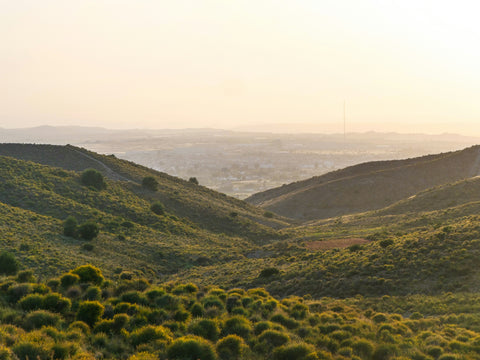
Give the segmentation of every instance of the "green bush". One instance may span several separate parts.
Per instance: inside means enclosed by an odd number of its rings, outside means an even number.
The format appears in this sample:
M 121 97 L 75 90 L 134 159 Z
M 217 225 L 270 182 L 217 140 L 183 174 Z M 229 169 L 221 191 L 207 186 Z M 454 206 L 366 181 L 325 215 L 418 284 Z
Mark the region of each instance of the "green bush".
M 252 327 L 249 320 L 242 316 L 233 316 L 225 321 L 223 326 L 222 335 L 237 335 L 247 339 L 250 335 L 252 331 Z
M 46 326 L 57 326 L 60 321 L 60 316 L 45 310 L 38 310 L 30 313 L 25 317 L 24 325 L 26 329 L 30 330 L 40 328 Z
M 71 273 L 79 276 L 80 278 L 80 282 L 85 283 L 92 283 L 96 285 L 100 285 L 104 280 L 104 278 L 99 268 L 95 267 L 91 265 L 83 265 L 71 271 Z
M 266 278 L 278 275 L 280 273 L 279 269 L 278 269 L 274 267 L 269 267 L 262 270 L 259 275 L 260 278 Z
M 21 299 L 18 303 L 22 310 L 26 311 L 30 311 L 42 309 L 43 305 L 43 296 L 39 294 L 29 294 Z
M 189 325 L 188 329 L 190 333 L 194 335 L 199 336 L 214 342 L 217 340 L 220 333 L 220 330 L 217 321 L 212 319 L 197 319 L 192 321 Z
M 290 341 L 290 337 L 286 334 L 282 332 L 275 330 L 264 330 L 258 338 L 258 341 L 263 342 L 267 344 L 271 347 L 278 347 L 283 345 Z
M 77 237 L 78 223 L 76 219 L 76 218 L 72 216 L 68 216 L 65 220 L 63 224 L 64 228 L 63 227 L 63 232 L 65 236 L 73 237 Z
M 20 342 L 13 347 L 13 351 L 19 360 L 47 360 L 51 359 L 50 352 L 39 344 L 28 342 Z
M 91 240 L 97 237 L 99 233 L 99 227 L 95 222 L 89 221 L 84 223 L 78 227 L 78 233 L 81 238 L 87 240 Z
M 102 190 L 106 188 L 106 183 L 102 174 L 98 171 L 94 169 L 87 169 L 82 172 L 81 177 L 80 179 L 82 184 L 86 186 L 92 187 L 98 190 Z
M 168 347 L 167 352 L 167 356 L 169 360 L 213 360 L 218 359 L 213 345 L 206 340 L 202 338 L 195 336 L 186 336 L 178 338 Z
M 16 279 L 17 282 L 22 283 L 32 283 L 36 282 L 36 279 L 34 275 L 32 270 L 25 270 L 18 272 Z
M 83 321 L 91 327 L 95 326 L 95 323 L 99 321 L 104 311 L 104 306 L 97 301 L 85 301 L 79 304 L 76 316 L 76 320 Z
M 169 342 L 173 339 L 171 335 L 170 330 L 162 326 L 155 326 L 149 325 L 138 329 L 134 331 L 130 334 L 130 341 L 132 345 L 136 347 L 142 344 L 150 343 L 151 341 L 162 340 Z
M 51 294 L 46 294 L 43 299 L 43 308 L 50 311 L 63 314 L 69 311 L 71 307 L 71 301 L 68 299 L 57 293 L 49 293 Z
M 142 187 L 152 191 L 157 191 L 158 189 L 158 183 L 156 179 L 152 176 L 146 176 L 148 177 L 144 177 L 142 181 Z
M 229 335 L 217 341 L 216 348 L 217 352 L 220 358 L 225 360 L 234 359 L 240 359 L 248 347 L 247 346 L 242 338 L 236 335 Z
M 13 255 L 10 253 L 4 251 L 0 253 L 0 275 L 12 275 L 17 273 L 19 266 L 17 261 Z
M 158 215 L 164 215 L 165 211 L 164 205 L 159 201 L 155 201 L 157 202 L 152 203 L 150 208 L 152 212 Z
M 380 344 L 375 350 L 373 353 L 372 358 L 374 360 L 386 360 L 397 355 L 398 351 L 398 350 L 395 345 L 387 344 Z
M 279 347 L 274 350 L 272 354 L 272 360 L 312 360 L 319 359 L 315 352 L 314 348 L 310 345 L 304 344 L 293 344 L 291 345 L 287 345 Z
M 80 278 L 80 276 L 76 274 L 70 273 L 65 273 L 60 279 L 60 283 L 63 288 L 67 288 L 79 282 Z
M 188 181 L 191 183 L 194 183 L 192 184 L 198 185 L 199 183 L 198 179 L 195 177 L 190 177 Z

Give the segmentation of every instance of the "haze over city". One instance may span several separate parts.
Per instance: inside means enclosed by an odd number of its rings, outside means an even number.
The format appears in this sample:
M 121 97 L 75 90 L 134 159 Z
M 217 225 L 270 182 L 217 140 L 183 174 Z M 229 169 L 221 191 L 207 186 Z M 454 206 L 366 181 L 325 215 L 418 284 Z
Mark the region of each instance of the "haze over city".
M 471 1 L 334 1 L 279 1 L 275 0 L 237 1 L 206 0 L 202 1 L 63 1 L 1 1 L 0 24 L 0 127 L 14 128 L 44 125 L 78 125 L 114 128 L 170 128 L 203 127 L 248 130 L 339 133 L 343 131 L 343 102 L 347 104 L 347 132 L 382 131 L 440 133 L 480 134 L 480 107 L 479 102 L 480 64 L 478 5 Z

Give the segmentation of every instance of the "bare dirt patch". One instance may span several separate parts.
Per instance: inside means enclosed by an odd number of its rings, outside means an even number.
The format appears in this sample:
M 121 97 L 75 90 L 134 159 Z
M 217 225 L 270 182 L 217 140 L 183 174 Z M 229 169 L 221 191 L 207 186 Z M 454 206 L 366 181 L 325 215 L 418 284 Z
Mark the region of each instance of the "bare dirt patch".
M 343 239 L 334 239 L 319 241 L 314 241 L 306 242 L 305 245 L 308 250 L 325 250 L 337 248 L 344 248 L 348 247 L 352 245 L 359 244 L 359 245 L 369 243 L 369 241 L 363 238 L 345 238 Z

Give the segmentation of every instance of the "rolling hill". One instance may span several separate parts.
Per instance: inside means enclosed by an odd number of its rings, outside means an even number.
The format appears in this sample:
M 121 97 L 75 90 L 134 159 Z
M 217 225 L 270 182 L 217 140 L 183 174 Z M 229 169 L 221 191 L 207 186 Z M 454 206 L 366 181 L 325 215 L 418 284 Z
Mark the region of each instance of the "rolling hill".
M 477 176 L 480 172 L 480 146 L 474 146 L 464 150 L 403 160 L 373 162 L 357 165 L 316 177 L 259 193 L 250 197 L 245 201 L 274 212 L 283 216 L 304 221 L 328 218 L 383 208 L 430 188 Z

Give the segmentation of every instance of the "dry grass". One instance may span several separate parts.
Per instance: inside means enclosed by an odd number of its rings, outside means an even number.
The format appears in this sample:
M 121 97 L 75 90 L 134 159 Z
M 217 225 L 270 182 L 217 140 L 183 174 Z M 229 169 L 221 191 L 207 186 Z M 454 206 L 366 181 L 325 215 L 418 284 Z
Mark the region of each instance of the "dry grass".
M 325 250 L 337 248 L 345 248 L 356 244 L 360 244 L 360 245 L 368 243 L 369 241 L 363 238 L 342 238 L 344 239 L 339 239 L 323 240 L 306 242 L 305 245 L 308 250 Z

